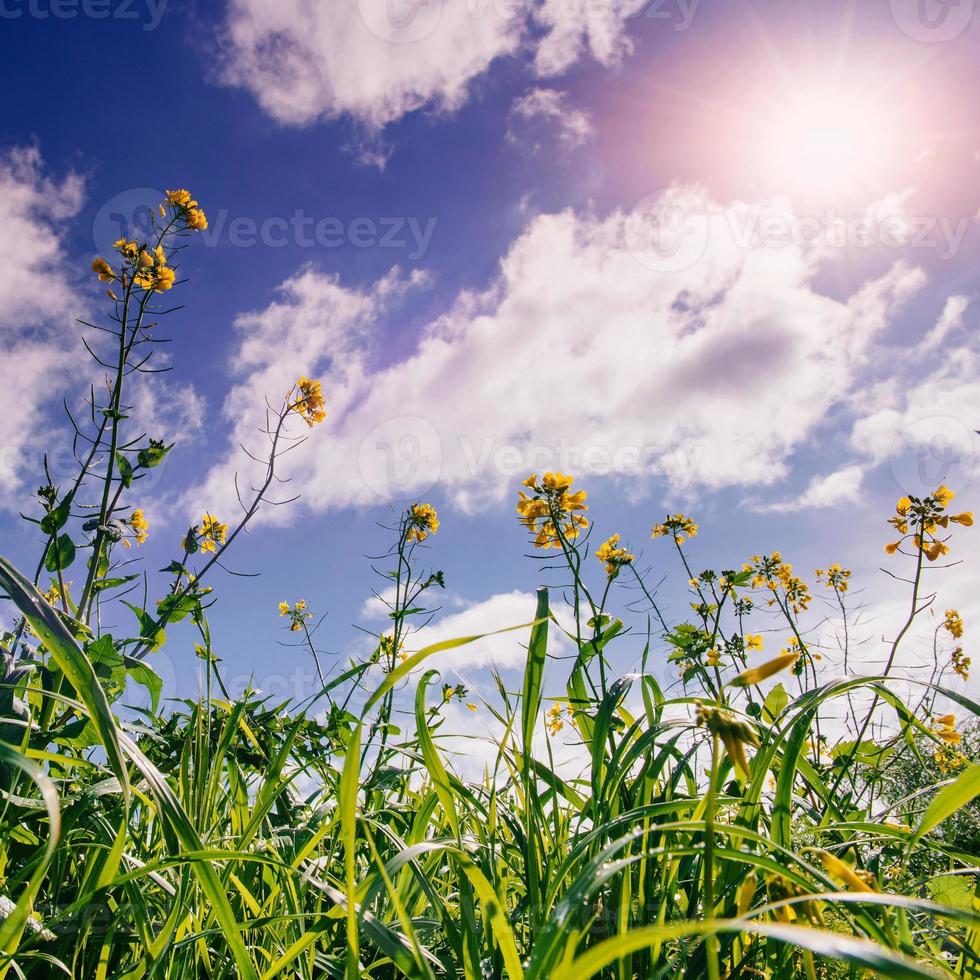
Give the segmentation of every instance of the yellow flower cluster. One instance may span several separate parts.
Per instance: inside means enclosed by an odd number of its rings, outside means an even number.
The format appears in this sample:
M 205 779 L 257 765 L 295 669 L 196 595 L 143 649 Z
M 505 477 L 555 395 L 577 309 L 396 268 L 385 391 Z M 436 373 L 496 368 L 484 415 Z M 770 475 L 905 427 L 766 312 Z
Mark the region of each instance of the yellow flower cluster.
M 127 523 L 132 528 L 137 545 L 142 545 L 147 539 L 149 526 L 142 509 L 138 508 L 134 510 Z
M 791 564 L 783 562 L 780 551 L 767 556 L 752 556 L 751 561 L 743 564 L 743 570 L 756 572 L 751 581 L 752 588 L 764 588 L 776 593 L 780 588 L 784 591 L 787 604 L 795 615 L 807 609 L 812 599 L 807 585 L 803 580 L 793 574 Z M 768 600 L 768 606 L 775 605 L 776 598 Z
M 962 739 L 962 734 L 956 731 L 956 719 L 954 714 L 948 714 L 937 718 L 933 722 L 933 730 L 938 738 L 950 745 L 957 745 L 961 743 Z
M 222 523 L 214 516 L 206 513 L 202 519 L 202 523 L 191 527 L 182 542 L 183 549 L 188 553 L 200 552 L 215 553 L 216 546 L 224 544 L 227 536 L 228 526 Z
M 971 663 L 971 658 L 964 656 L 963 647 L 956 647 L 951 654 L 951 666 L 953 670 L 962 680 L 967 681 L 969 678 L 969 671 Z
M 175 273 L 173 269 L 167 266 L 167 257 L 163 247 L 158 245 L 151 254 L 145 248 L 139 251 L 134 271 L 134 284 L 148 291 L 167 291 L 173 287 L 175 280 Z M 121 239 L 116 245 L 134 246 L 136 244 Z
M 692 538 L 697 535 L 699 528 L 693 519 L 682 514 L 676 514 L 667 517 L 663 523 L 657 525 L 652 528 L 651 537 L 656 538 L 671 534 L 677 544 L 683 544 L 687 537 Z
M 565 724 L 564 714 L 572 715 L 571 707 L 566 708 L 559 704 L 555 704 L 546 712 L 545 719 L 545 724 L 549 734 L 554 735 L 558 734 L 564 728 Z
M 569 492 L 574 480 L 572 476 L 558 472 L 547 472 L 539 483 L 537 474 L 533 474 L 524 481 L 523 485 L 534 492 L 533 497 L 520 490 L 517 509 L 521 521 L 534 536 L 534 547 L 558 549 L 562 547 L 562 536 L 567 540 L 575 540 L 583 529 L 588 527 L 588 519 L 580 512 L 588 510 L 586 491 Z
M 423 541 L 431 535 L 437 533 L 440 525 L 436 509 L 429 503 L 417 503 L 410 508 L 407 515 L 407 522 L 406 541 L 410 543 L 417 543 Z
M 307 611 L 307 604 L 305 600 L 301 599 L 296 602 L 291 606 L 288 602 L 283 601 L 278 604 L 278 608 L 280 617 L 289 616 L 291 620 L 290 626 L 290 630 L 294 632 L 300 631 L 303 627 L 304 622 L 312 619 L 312 614 Z
M 964 631 L 964 626 L 962 618 L 956 609 L 949 609 L 945 611 L 945 618 L 943 624 L 943 628 L 947 630 L 954 639 L 961 639 Z
M 956 494 L 943 484 L 929 496 L 923 499 L 908 496 L 900 498 L 896 505 L 896 515 L 887 520 L 902 536 L 898 541 L 885 545 L 885 552 L 893 555 L 907 538 L 912 537 L 916 548 L 922 552 L 929 561 L 934 561 L 949 552 L 949 546 L 937 534 L 939 528 L 948 529 L 950 522 L 969 527 L 974 523 L 972 511 L 951 515 L 943 513 Z
M 166 195 L 166 202 L 184 222 L 188 229 L 198 231 L 206 230 L 208 226 L 207 217 L 196 201 L 192 199 L 190 192 L 184 189 L 173 191 L 167 190 Z M 162 204 L 160 210 L 161 217 L 165 216 L 166 210 Z
M 849 580 L 852 574 L 850 570 L 844 569 L 841 565 L 834 563 L 826 570 L 816 568 L 815 573 L 818 581 L 823 582 L 826 576 L 826 586 L 840 593 L 846 593 L 849 585 Z
M 101 256 L 94 259 L 91 266 L 101 282 L 119 281 L 124 289 L 131 283 L 147 291 L 163 292 L 172 288 L 175 282 L 175 271 L 167 265 L 168 258 L 161 241 L 153 249 L 122 237 L 114 243 L 113 248 L 120 253 L 123 267 L 118 275 L 110 264 Z M 186 229 L 200 231 L 208 227 L 206 216 L 187 190 L 167 191 L 166 202 L 172 209 L 172 223 L 177 223 Z M 159 204 L 160 218 L 166 217 L 167 210 L 164 204 Z M 118 298 L 110 288 L 108 295 L 114 300 Z M 171 225 L 161 230 L 161 239 Z
M 315 425 L 321 423 L 326 417 L 325 405 L 320 382 L 301 376 L 297 381 L 293 390 L 298 396 L 296 401 L 289 405 L 289 410 L 297 413 L 307 424 L 311 428 Z
M 618 533 L 613 535 L 596 551 L 595 555 L 601 562 L 605 562 L 607 575 L 612 576 L 616 574 L 621 566 L 630 564 L 635 560 L 635 556 L 626 549 L 618 546 L 621 537 Z

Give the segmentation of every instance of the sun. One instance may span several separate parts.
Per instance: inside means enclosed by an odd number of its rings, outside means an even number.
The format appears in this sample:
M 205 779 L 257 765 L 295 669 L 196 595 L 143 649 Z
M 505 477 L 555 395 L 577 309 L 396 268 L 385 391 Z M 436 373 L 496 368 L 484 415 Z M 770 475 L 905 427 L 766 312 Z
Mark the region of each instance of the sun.
M 903 152 L 902 105 L 857 90 L 815 85 L 809 88 L 772 93 L 758 99 L 749 111 L 743 133 L 754 176 L 771 191 L 824 204 L 845 203 L 852 199 L 886 191 L 890 173 Z

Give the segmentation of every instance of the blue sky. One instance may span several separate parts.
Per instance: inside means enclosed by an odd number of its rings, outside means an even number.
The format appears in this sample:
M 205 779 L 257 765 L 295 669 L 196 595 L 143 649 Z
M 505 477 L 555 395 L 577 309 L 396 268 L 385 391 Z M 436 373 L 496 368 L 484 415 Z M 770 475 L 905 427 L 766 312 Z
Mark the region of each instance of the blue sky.
M 648 530 L 669 509 L 693 512 L 701 522 L 695 565 L 736 566 L 750 554 L 778 547 L 802 571 L 837 560 L 854 568 L 868 606 L 869 640 L 888 629 L 896 592 L 880 570 L 894 498 L 944 480 L 975 508 L 980 369 L 976 339 L 980 130 L 976 101 L 980 20 L 971 3 L 836 0 L 817 4 L 464 0 L 322 3 L 3 0 L 0 29 L 5 105 L 0 141 L 0 250 L 7 272 L 0 290 L 0 381 L 12 397 L 0 426 L 3 551 L 31 566 L 38 541 L 17 518 L 38 482 L 41 447 L 55 445 L 56 394 L 95 379 L 70 318 L 99 309 L 87 263 L 167 188 L 188 186 L 209 213 L 210 227 L 184 255 L 183 309 L 166 322 L 172 371 L 139 395 L 139 413 L 160 435 L 185 434 L 146 506 L 153 529 L 144 554 L 151 571 L 168 561 L 186 523 L 206 507 L 233 516 L 233 474 L 246 466 L 236 446 L 261 424 L 262 400 L 303 371 L 321 376 L 331 416 L 296 457 L 291 477 L 303 500 L 254 530 L 231 564 L 260 578 L 221 577 L 213 615 L 218 651 L 236 675 L 287 672 L 303 655 L 283 648 L 276 602 L 303 597 L 329 616 L 319 635 L 325 651 L 363 652 L 356 624 L 377 629 L 361 609 L 377 582 L 363 556 L 383 551 L 393 506 L 422 496 L 438 506 L 443 524 L 427 557 L 447 574 L 446 629 L 509 626 L 543 578 L 513 513 L 514 492 L 527 471 L 566 468 L 589 490 L 597 541 L 618 530 L 656 579 L 671 571 L 664 601 L 683 614 L 683 579 Z M 944 602 L 980 610 L 967 541 L 964 565 L 943 576 Z M 195 662 L 177 632 L 160 660 L 182 686 Z M 458 665 L 478 671 L 485 658 L 468 651 Z M 384 453 L 394 453 L 396 485 L 388 479 Z M 627 668 L 639 650 L 625 643 L 620 657 Z

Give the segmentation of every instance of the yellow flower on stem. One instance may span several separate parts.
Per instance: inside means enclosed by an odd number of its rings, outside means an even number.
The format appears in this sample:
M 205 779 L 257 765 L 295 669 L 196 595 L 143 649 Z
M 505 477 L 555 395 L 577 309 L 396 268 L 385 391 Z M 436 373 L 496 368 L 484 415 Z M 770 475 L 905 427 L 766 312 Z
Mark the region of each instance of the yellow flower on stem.
M 113 281 L 116 277 L 114 272 L 110 265 L 100 256 L 93 260 L 91 266 L 92 270 L 97 274 L 100 281 L 105 282 Z
M 200 525 L 192 526 L 183 540 L 182 546 L 186 552 L 191 553 L 198 551 L 209 553 L 215 553 L 217 545 L 225 544 L 228 527 L 212 515 L 205 514 Z
M 697 535 L 699 527 L 693 519 L 682 514 L 676 514 L 666 518 L 664 522 L 653 527 L 651 533 L 652 538 L 662 537 L 671 534 L 677 544 L 682 544 L 686 540 L 685 536 L 692 538 Z
M 320 423 L 326 418 L 325 403 L 322 393 L 320 381 L 301 376 L 297 381 L 293 390 L 298 396 L 295 402 L 288 406 L 288 411 L 296 412 L 306 423 L 311 428 L 315 425 Z
M 752 634 L 746 634 L 744 641 L 746 651 L 762 650 L 763 646 L 763 639 L 760 635 Z
M 405 533 L 406 541 L 410 543 L 419 543 L 438 531 L 440 524 L 436 509 L 429 503 L 419 503 L 412 506 L 407 513 L 407 529 Z
M 753 686 L 783 670 L 795 663 L 799 657 L 799 652 L 787 652 L 760 666 L 743 671 L 731 682 L 733 686 L 744 687 Z
M 623 548 L 618 547 L 621 535 L 617 533 L 613 535 L 596 550 L 595 555 L 601 562 L 605 562 L 607 575 L 612 576 L 618 572 L 619 568 L 634 562 L 635 556 Z
M 875 889 L 870 884 L 874 877 L 869 873 L 854 869 L 849 865 L 832 854 L 823 850 L 816 850 L 828 874 L 843 884 L 851 891 L 857 892 L 874 893 Z
M 545 473 L 540 485 L 535 474 L 521 484 L 534 491 L 535 496 L 531 496 L 520 490 L 517 509 L 521 521 L 534 536 L 534 547 L 560 549 L 562 545 L 562 538 L 574 541 L 589 524 L 588 519 L 580 512 L 588 509 L 586 491 L 568 492 L 575 479 L 565 473 Z
M 128 521 L 128 523 L 134 532 L 135 539 L 138 545 L 142 545 L 148 538 L 148 526 L 143 509 L 137 508 L 133 512 Z

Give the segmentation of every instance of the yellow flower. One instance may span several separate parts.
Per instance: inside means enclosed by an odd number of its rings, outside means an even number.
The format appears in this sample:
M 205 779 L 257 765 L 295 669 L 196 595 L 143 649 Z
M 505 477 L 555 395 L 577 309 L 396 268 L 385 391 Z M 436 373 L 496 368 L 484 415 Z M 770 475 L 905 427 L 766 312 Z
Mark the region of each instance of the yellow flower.
M 138 545 L 142 545 L 147 540 L 148 534 L 148 522 L 146 521 L 144 511 L 138 508 L 133 511 L 128 521 L 129 526 L 133 529 L 135 538 Z
M 168 203 L 174 206 L 183 208 L 189 205 L 191 198 L 190 192 L 185 189 L 180 189 L 175 191 L 167 190 L 166 197 Z
M 681 514 L 666 517 L 664 522 L 653 527 L 651 537 L 656 538 L 672 534 L 676 543 L 681 545 L 686 539 L 684 535 L 692 538 L 697 535 L 699 527 L 691 518 Z
M 291 608 L 289 603 L 285 601 L 281 601 L 278 605 L 279 615 L 284 616 L 289 613 Z
M 193 230 L 202 231 L 208 229 L 208 222 L 204 211 L 200 208 L 192 208 L 187 215 L 187 226 Z
M 949 521 L 957 523 L 965 527 L 972 527 L 974 522 L 973 516 L 972 512 L 965 512 L 955 516 L 951 515 Z
M 868 872 L 857 871 L 831 853 L 819 849 L 817 852 L 828 874 L 842 883 L 851 891 L 872 893 L 876 890 L 868 884 L 873 879 Z
M 564 727 L 565 722 L 562 716 L 563 712 L 563 707 L 558 704 L 554 704 L 546 713 L 545 720 L 545 724 L 549 734 L 554 735 L 559 733 Z
M 99 280 L 104 282 L 113 281 L 116 277 L 110 265 L 100 256 L 93 260 L 91 266 L 92 270 L 98 274 Z
M 288 407 L 288 411 L 295 411 L 307 424 L 311 428 L 324 420 L 326 416 L 325 405 L 320 382 L 301 375 L 294 386 L 294 390 L 298 396 L 297 400 Z
M 406 542 L 417 543 L 423 541 L 431 535 L 437 533 L 440 525 L 436 509 L 430 504 L 426 503 L 420 503 L 412 506 L 407 515 L 407 521 Z
M 851 570 L 844 569 L 839 563 L 834 563 L 825 571 L 821 569 L 816 569 L 816 574 L 818 581 L 823 581 L 826 575 L 826 583 L 828 588 L 832 588 L 841 593 L 847 592 L 850 578 L 852 574 Z
M 542 484 L 545 490 L 556 492 L 560 492 L 568 489 L 574 481 L 574 477 L 558 472 L 554 473 L 548 472 L 544 475 Z
M 744 687 L 755 685 L 792 665 L 799 658 L 799 651 L 785 653 L 774 659 L 758 667 L 749 669 L 742 672 L 731 682 L 733 686 Z
M 962 638 L 964 627 L 963 621 L 957 610 L 953 609 L 949 609 L 945 611 L 945 618 L 942 626 L 947 630 L 954 639 L 958 639 Z
M 709 648 L 706 652 L 706 662 L 708 666 L 718 666 L 720 662 L 720 652 L 715 648 Z
M 940 507 L 945 508 L 955 498 L 956 494 L 944 485 L 941 485 L 932 495 Z
M 466 706 L 469 711 L 473 712 L 477 712 L 478 708 L 476 704 L 471 703 L 467 703 Z
M 933 731 L 937 737 L 948 744 L 953 745 L 959 744 L 962 740 L 962 734 L 956 731 L 955 727 L 956 721 L 955 715 L 949 714 L 935 719 L 933 723 Z
M 589 523 L 586 517 L 578 512 L 587 510 L 587 492 L 583 490 L 568 493 L 574 478 L 566 474 L 549 472 L 545 474 L 540 487 L 536 482 L 536 474 L 529 477 L 523 484 L 536 492 L 537 496 L 532 497 L 520 490 L 517 510 L 522 522 L 534 535 L 534 547 L 558 549 L 562 547 L 562 538 L 573 541 Z
M 763 646 L 763 639 L 760 635 L 750 634 L 746 634 L 744 643 L 746 651 L 758 650 L 762 650 Z
M 596 551 L 595 556 L 601 561 L 606 563 L 606 571 L 609 576 L 616 574 L 621 566 L 629 564 L 635 559 L 635 555 L 629 553 L 626 549 L 618 547 L 621 535 L 617 533 L 613 535 Z
M 200 551 L 214 553 L 217 545 L 223 544 L 226 539 L 228 527 L 212 515 L 206 513 L 202 519 L 202 523 L 197 535 Z
M 113 244 L 113 248 L 121 253 L 125 259 L 130 260 L 136 258 L 138 250 L 137 242 L 128 240 L 125 238 L 121 238 Z

